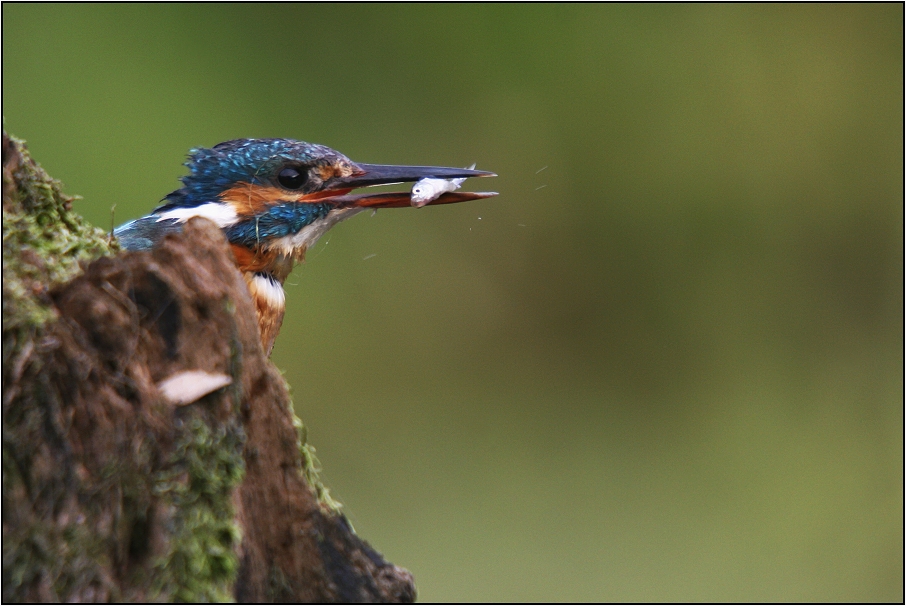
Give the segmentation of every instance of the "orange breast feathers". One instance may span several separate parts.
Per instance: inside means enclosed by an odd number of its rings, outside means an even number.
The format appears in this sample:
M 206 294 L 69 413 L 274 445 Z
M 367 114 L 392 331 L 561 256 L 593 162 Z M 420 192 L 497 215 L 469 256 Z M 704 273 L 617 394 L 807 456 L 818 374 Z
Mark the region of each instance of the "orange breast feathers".
M 231 248 L 235 258 L 237 266 L 241 271 L 254 273 L 265 272 L 272 272 L 281 259 L 282 255 L 277 250 L 271 250 L 251 249 L 245 246 L 237 244 L 230 244 Z
M 255 305 L 262 346 L 265 354 L 269 356 L 277 335 L 280 331 L 285 311 L 285 294 L 281 285 L 272 276 L 248 272 L 244 272 L 244 277 Z

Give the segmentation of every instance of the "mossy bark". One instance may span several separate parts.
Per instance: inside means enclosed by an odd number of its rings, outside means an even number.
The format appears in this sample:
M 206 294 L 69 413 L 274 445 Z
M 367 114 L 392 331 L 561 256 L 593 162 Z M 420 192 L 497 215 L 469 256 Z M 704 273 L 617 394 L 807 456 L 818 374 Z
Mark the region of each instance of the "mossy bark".
M 71 199 L 30 158 L 22 143 L 3 134 L 3 373 L 2 596 L 5 601 L 278 601 L 291 602 L 412 601 L 416 592 L 409 572 L 389 564 L 354 533 L 319 481 L 282 377 L 261 350 L 252 303 L 221 232 L 209 221 L 196 219 L 151 252 L 120 252 L 104 233 L 89 226 L 69 208 Z M 231 384 L 182 406 L 164 398 L 158 385 L 186 369 L 230 376 Z

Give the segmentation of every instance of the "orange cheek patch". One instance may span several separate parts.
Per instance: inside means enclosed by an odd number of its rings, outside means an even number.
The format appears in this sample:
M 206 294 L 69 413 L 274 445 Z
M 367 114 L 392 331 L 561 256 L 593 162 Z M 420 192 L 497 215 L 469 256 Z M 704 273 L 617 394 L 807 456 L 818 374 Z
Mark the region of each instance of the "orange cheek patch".
M 292 193 L 273 187 L 257 185 L 242 182 L 223 192 L 219 196 L 221 200 L 230 204 L 239 216 L 254 216 L 265 212 L 269 206 L 283 202 L 313 202 L 334 196 L 344 195 L 353 190 L 345 189 L 316 192 L 308 194 Z
M 301 194 L 290 193 L 275 187 L 258 185 L 242 182 L 225 191 L 220 194 L 220 199 L 231 204 L 239 216 L 252 216 L 262 213 L 270 206 L 279 202 L 299 201 L 305 197 Z

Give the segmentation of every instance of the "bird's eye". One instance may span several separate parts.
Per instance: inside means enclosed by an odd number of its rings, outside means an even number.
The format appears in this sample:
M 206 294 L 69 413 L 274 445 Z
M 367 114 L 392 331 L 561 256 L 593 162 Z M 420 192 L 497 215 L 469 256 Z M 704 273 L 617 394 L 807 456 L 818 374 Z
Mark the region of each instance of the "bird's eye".
M 284 167 L 278 174 L 277 180 L 281 186 L 291 190 L 296 190 L 301 188 L 306 183 L 307 177 L 306 173 L 301 172 L 295 168 L 291 167 Z

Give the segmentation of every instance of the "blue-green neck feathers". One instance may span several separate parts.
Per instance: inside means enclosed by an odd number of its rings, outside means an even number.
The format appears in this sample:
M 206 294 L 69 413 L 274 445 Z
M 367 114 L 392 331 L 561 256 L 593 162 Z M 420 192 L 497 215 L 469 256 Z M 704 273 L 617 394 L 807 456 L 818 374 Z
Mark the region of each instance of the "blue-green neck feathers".
M 298 232 L 308 225 L 327 216 L 332 207 L 326 203 L 304 203 L 288 202 L 274 205 L 268 208 L 266 212 L 228 227 L 224 230 L 230 242 L 252 247 L 264 241 L 284 237 Z

